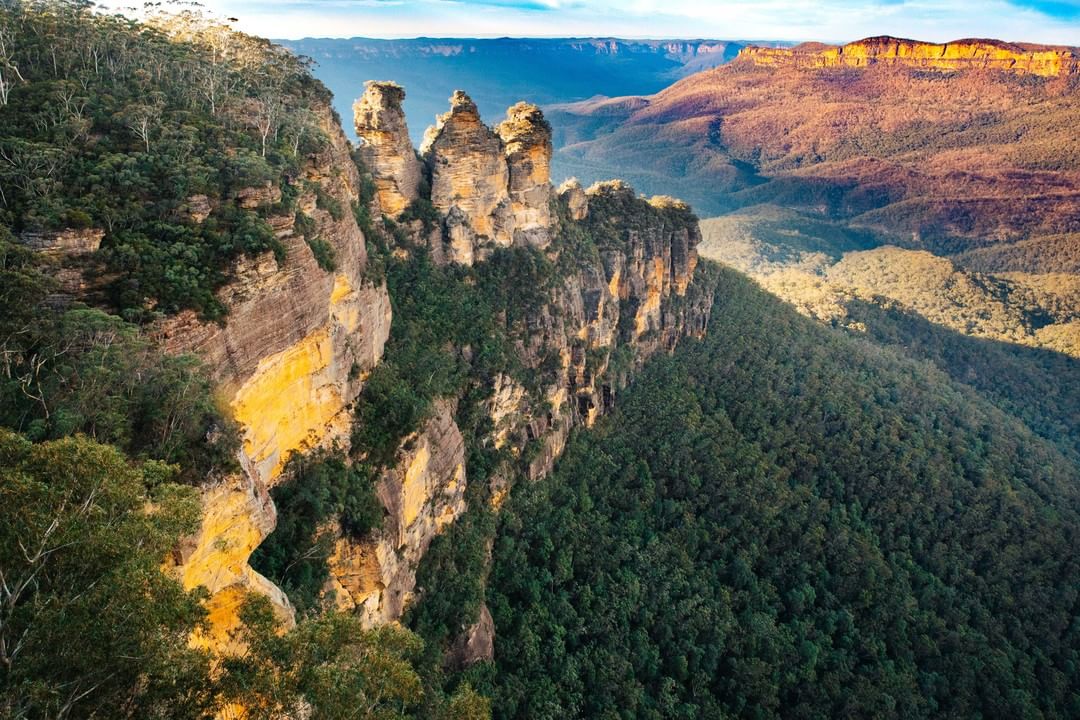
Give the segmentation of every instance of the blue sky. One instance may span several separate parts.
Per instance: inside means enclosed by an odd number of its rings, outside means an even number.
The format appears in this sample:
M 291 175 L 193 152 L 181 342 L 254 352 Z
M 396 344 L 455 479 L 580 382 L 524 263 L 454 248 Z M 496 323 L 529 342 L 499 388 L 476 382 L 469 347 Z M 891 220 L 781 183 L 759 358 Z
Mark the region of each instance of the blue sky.
M 206 8 L 217 14 L 239 18 L 238 28 L 277 39 L 309 36 L 346 37 L 398 37 L 585 36 L 656 37 L 846 41 L 870 35 L 886 34 L 938 41 L 969 37 L 991 37 L 1009 40 L 1080 45 L 1080 0 L 398 0 L 202 0 Z

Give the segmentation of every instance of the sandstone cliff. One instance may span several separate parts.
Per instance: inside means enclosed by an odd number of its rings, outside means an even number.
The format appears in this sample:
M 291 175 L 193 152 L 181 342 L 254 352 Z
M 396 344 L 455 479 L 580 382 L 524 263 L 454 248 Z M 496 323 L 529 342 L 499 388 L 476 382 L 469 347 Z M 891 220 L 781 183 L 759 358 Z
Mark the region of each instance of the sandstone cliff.
M 588 426 L 611 407 L 633 368 L 653 353 L 673 348 L 682 336 L 704 332 L 711 297 L 691 286 L 700 234 L 688 206 L 669 198 L 641 199 L 623 182 L 602 183 L 586 190 L 571 182 L 556 192 L 550 182 L 551 132 L 536 106 L 516 104 L 495 130 L 483 124 L 474 105 L 464 93 L 455 93 L 451 109 L 428 134 L 423 170 L 410 144 L 400 109 L 401 88 L 372 82 L 356 105 L 356 125 L 365 142 L 359 153 L 377 190 L 370 209 L 391 217 L 416 203 L 431 203 L 438 220 L 412 220 L 401 228 L 410 241 L 393 252 L 406 259 L 412 246 L 426 245 L 439 262 L 480 263 L 500 246 L 527 246 L 544 253 L 559 275 L 543 300 L 508 328 L 523 370 L 477 379 L 491 388 L 483 408 L 492 422 L 484 437 L 465 439 L 457 421 L 458 397 L 441 397 L 419 429 L 401 440 L 394 461 L 380 470 L 376 492 L 385 512 L 382 527 L 360 538 L 348 536 L 333 517 L 319 531 L 330 535 L 329 578 L 322 592 L 327 604 L 356 612 L 371 626 L 398 620 L 417 591 L 416 570 L 433 539 L 466 510 L 468 441 L 503 449 L 510 461 L 490 478 L 490 502 L 497 506 L 515 474 L 534 479 L 548 473 L 574 426 Z M 204 490 L 204 520 L 199 532 L 176 551 L 176 570 L 187 587 L 204 586 L 210 591 L 210 627 L 196 642 L 226 652 L 245 592 L 268 595 L 286 619 L 293 613 L 285 594 L 247 565 L 250 554 L 274 528 L 277 516 L 269 494 L 291 453 L 348 439 L 353 404 L 389 337 L 391 311 L 386 286 L 367 279 L 365 240 L 353 216 L 322 207 L 318 197 L 327 195 L 340 207 L 358 203 L 362 181 L 341 131 L 327 112 L 321 121 L 331 143 L 303 166 L 295 215 L 273 215 L 281 190 L 272 186 L 238 193 L 230 201 L 265 208 L 287 255 L 282 263 L 271 253 L 240 260 L 219 296 L 230 312 L 225 324 L 205 323 L 189 312 L 163 322 L 157 332 L 168 350 L 198 352 L 207 360 L 242 431 L 242 474 L 220 480 Z M 335 270 L 322 269 L 305 239 L 312 231 L 334 249 Z M 470 655 L 484 655 L 489 627 L 475 637 Z M 541 385 L 527 388 L 522 372 L 545 378 Z M 431 173 L 430 198 L 419 177 Z
M 541 250 L 557 268 L 553 286 L 507 328 L 522 370 L 477 379 L 490 393 L 482 409 L 490 418 L 490 430 L 473 441 L 502 451 L 511 462 L 491 475 L 488 496 L 497 508 L 516 475 L 536 480 L 549 472 L 575 426 L 590 426 L 611 407 L 634 367 L 656 352 L 673 349 L 682 336 L 703 334 L 711 303 L 709 293 L 691 288 L 700 236 L 696 219 L 685 204 L 664 196 L 645 201 L 626 184 L 614 180 L 585 189 L 570 181 L 556 192 L 550 183 L 551 129 L 538 108 L 521 102 L 509 109 L 505 120 L 493 129 L 485 125 L 467 94 L 455 92 L 450 110 L 427 133 L 422 152 L 431 175 L 430 202 L 439 219 L 426 227 L 417 219 L 400 228 L 396 256 L 406 258 L 419 246 L 426 246 L 434 261 L 472 265 L 485 262 L 497 248 L 513 245 Z M 434 537 L 465 511 L 466 447 L 453 410 L 460 398 L 443 398 L 422 428 L 401 441 L 394 466 L 383 472 L 378 494 L 387 513 L 383 528 L 360 540 L 337 533 L 324 596 L 337 607 L 355 609 L 371 625 L 397 620 L 416 591 L 416 568 Z M 386 164 L 367 167 L 378 187 L 390 180 Z M 527 376 L 544 378 L 528 388 Z M 491 633 L 476 627 L 478 639 Z M 402 133 L 395 142 L 408 142 Z
M 378 205 L 386 215 L 397 216 L 417 197 L 421 176 L 421 165 L 412 148 L 402 104 L 406 93 L 399 85 L 387 82 L 369 82 L 363 95 L 354 105 L 355 130 L 360 139 L 358 152 L 365 164 L 374 171 Z
M 224 648 L 245 590 L 269 595 L 287 619 L 292 611 L 284 594 L 247 565 L 251 552 L 275 526 L 275 511 L 267 493 L 291 452 L 347 438 L 350 419 L 348 408 L 361 389 L 365 375 L 377 364 L 389 333 L 391 310 L 385 285 L 375 285 L 364 276 L 367 256 L 363 237 L 351 213 L 333 214 L 318 204 L 316 188 L 345 208 L 358 201 L 360 177 L 350 157 L 349 144 L 327 107 L 319 120 L 329 142 L 325 150 L 307 160 L 299 184 L 298 214 L 270 215 L 270 221 L 287 252 L 283 264 L 271 252 L 238 261 L 230 281 L 218 294 L 230 312 L 224 324 L 205 322 L 189 311 L 168 319 L 157 329 L 161 342 L 168 351 L 200 353 L 212 370 L 242 432 L 242 474 L 219 481 L 203 490 L 204 518 L 200 532 L 177 551 L 178 571 L 186 587 L 204 586 L 210 591 L 211 627 L 201 642 L 218 649 Z M 299 213 L 313 221 L 316 235 L 334 249 L 336 271 L 323 270 L 295 223 Z
M 495 128 L 503 143 L 509 169 L 509 193 L 511 204 L 515 242 L 542 248 L 548 245 L 553 224 L 552 207 L 552 190 L 550 182 L 550 167 L 552 152 L 552 131 L 537 106 L 520 102 L 507 110 L 507 118 Z
M 765 66 L 783 65 L 810 68 L 845 67 L 863 67 L 877 64 L 951 71 L 979 69 L 998 70 L 1052 77 L 1080 74 L 1080 53 L 1074 48 L 1005 43 L 997 40 L 967 39 L 938 44 L 882 36 L 869 38 L 841 46 L 831 46 L 809 43 L 791 48 L 774 48 L 751 46 L 740 51 L 737 59 Z

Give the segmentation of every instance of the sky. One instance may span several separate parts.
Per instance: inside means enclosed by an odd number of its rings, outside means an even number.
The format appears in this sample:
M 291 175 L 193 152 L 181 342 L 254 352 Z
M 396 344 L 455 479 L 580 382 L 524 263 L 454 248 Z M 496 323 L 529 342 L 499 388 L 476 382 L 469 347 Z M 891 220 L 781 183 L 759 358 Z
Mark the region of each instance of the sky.
M 1005 40 L 1080 45 L 1080 0 L 478 0 L 201 0 L 204 7 L 220 17 L 237 17 L 236 27 L 248 32 L 281 40 L 305 37 L 487 37 L 510 36 L 549 37 L 613 36 L 632 38 L 686 38 L 845 41 L 884 34 L 938 42 L 967 37 L 987 37 Z

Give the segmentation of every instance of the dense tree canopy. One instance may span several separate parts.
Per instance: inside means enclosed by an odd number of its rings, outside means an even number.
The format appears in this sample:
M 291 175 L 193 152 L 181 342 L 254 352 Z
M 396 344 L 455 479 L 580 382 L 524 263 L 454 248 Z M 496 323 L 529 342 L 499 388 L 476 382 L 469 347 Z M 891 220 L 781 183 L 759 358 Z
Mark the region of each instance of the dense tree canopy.
M 229 260 L 241 254 L 281 249 L 263 217 L 271 208 L 243 209 L 230 200 L 243 188 L 280 187 L 284 205 L 296 196 L 287 179 L 297 177 L 300 160 L 326 141 L 315 119 L 316 107 L 329 102 L 329 92 L 308 73 L 304 62 L 276 45 L 208 23 L 191 12 L 143 23 L 95 11 L 86 0 L 18 0 L 0 6 L 0 95 L 0 222 L 22 233 L 89 227 L 105 230 L 102 252 L 112 302 L 137 319 L 152 309 L 168 312 L 190 307 L 214 318 L 225 311 L 212 292 L 225 280 Z M 194 196 L 202 196 L 213 210 L 204 221 L 196 222 L 187 208 Z
M 488 595 L 498 634 L 493 681 L 496 718 L 623 717 L 627 718 L 800 717 L 1073 717 L 1080 713 L 1080 616 L 1080 487 L 1075 466 L 1021 425 L 932 369 L 813 324 L 732 271 L 724 271 L 708 337 L 654 363 L 622 398 L 618 412 L 593 433 L 578 435 L 551 479 L 517 489 L 501 519 Z
M 177 468 L 152 461 L 135 467 L 117 450 L 80 437 L 35 444 L 0 428 L 0 681 L 3 688 L 0 710 L 6 718 L 48 718 L 108 716 L 179 718 L 200 717 L 211 705 L 208 656 L 188 648 L 188 636 L 204 615 L 197 595 L 184 592 L 178 583 L 161 572 L 161 563 L 183 535 L 195 529 L 200 509 L 193 491 L 170 482 Z

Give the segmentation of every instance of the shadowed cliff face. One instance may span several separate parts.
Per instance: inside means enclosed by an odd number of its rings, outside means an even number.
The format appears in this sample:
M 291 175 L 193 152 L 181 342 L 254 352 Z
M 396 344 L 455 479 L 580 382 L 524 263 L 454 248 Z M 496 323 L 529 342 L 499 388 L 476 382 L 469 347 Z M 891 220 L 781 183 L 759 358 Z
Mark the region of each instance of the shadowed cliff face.
M 204 586 L 210 591 L 210 629 L 196 641 L 221 651 L 229 647 L 228 633 L 238 622 L 236 612 L 246 590 L 268 595 L 285 618 L 291 619 L 292 609 L 283 593 L 248 566 L 249 555 L 275 526 L 275 512 L 266 490 L 276 482 L 288 457 L 293 452 L 347 438 L 350 425 L 349 407 L 362 387 L 364 376 L 377 364 L 389 333 L 391 311 L 385 285 L 375 285 L 364 276 L 367 257 L 363 237 L 351 212 L 335 214 L 318 205 L 315 187 L 346 209 L 358 200 L 359 176 L 351 160 L 349 145 L 327 107 L 320 122 L 331 141 L 327 149 L 304 164 L 297 215 L 269 217 L 287 253 L 282 264 L 270 252 L 240 261 L 219 296 L 230 312 L 226 324 L 200 321 L 194 313 L 182 313 L 163 322 L 158 331 L 163 345 L 172 352 L 198 352 L 212 369 L 242 433 L 242 475 L 230 477 L 203 490 L 204 517 L 201 531 L 178 551 L 179 573 L 186 587 Z M 322 269 L 297 226 L 296 217 L 302 214 L 314 225 L 316 234 L 334 249 L 335 270 Z

